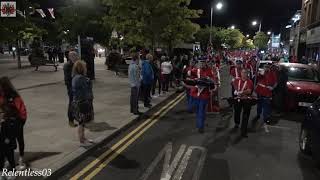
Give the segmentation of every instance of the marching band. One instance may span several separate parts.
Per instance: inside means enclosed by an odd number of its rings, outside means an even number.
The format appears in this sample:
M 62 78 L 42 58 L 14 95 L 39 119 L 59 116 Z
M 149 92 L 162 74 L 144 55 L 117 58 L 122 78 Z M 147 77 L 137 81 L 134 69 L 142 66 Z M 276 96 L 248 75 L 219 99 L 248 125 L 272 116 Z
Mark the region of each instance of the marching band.
M 258 70 L 259 64 L 258 58 L 255 51 L 249 52 L 235 51 L 233 52 L 225 52 L 223 57 L 228 59 L 229 68 L 229 72 L 231 79 L 231 97 L 227 98 L 234 110 L 234 121 L 235 125 L 233 130 L 236 130 L 240 128 L 242 137 L 248 137 L 247 134 L 248 124 L 251 110 L 253 106 L 257 104 L 257 116 L 252 123 L 256 123 L 262 113 L 265 126 L 270 124 L 271 105 L 272 93 L 277 84 L 277 75 L 271 69 L 271 64 L 266 64 L 261 72 Z M 205 122 L 207 113 L 219 113 L 220 110 L 218 93 L 221 82 L 220 75 L 221 61 L 222 57 L 218 54 L 214 56 L 209 54 L 208 56 L 197 56 L 190 62 L 189 66 L 184 66 L 184 78 L 183 85 L 186 89 L 187 101 L 187 111 L 191 113 L 196 112 L 196 127 L 200 133 L 204 133 Z

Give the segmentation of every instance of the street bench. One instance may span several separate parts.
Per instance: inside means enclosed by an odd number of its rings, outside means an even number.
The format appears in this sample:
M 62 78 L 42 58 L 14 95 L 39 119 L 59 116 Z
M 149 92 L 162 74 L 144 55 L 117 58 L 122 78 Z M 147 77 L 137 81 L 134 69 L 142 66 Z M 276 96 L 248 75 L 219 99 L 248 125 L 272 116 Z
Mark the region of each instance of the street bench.
M 42 66 L 53 66 L 55 71 L 55 73 L 58 69 L 58 63 L 54 60 L 51 61 L 49 60 L 44 56 L 45 57 L 41 57 L 31 56 L 30 54 L 29 59 L 29 61 L 31 65 L 32 66 L 36 68 L 35 71 L 38 71 L 39 67 Z

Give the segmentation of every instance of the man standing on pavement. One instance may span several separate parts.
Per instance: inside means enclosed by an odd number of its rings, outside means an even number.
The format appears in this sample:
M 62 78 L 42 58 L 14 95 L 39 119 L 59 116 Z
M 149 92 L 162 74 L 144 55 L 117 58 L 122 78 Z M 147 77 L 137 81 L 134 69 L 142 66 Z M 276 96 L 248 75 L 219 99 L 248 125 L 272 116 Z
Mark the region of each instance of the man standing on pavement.
M 146 57 L 146 61 L 145 59 L 142 63 L 142 69 L 141 73 L 142 77 L 143 90 L 143 94 L 144 106 L 148 108 L 151 108 L 152 106 L 150 103 L 150 97 L 151 89 L 153 84 L 154 78 L 154 73 L 151 65 L 150 62 L 151 61 L 153 60 L 153 56 L 151 54 L 147 54 Z
M 138 110 L 139 91 L 140 89 L 140 74 L 139 59 L 139 55 L 136 53 L 132 55 L 132 59 L 133 58 L 131 63 L 129 66 L 128 71 L 128 75 L 131 88 L 130 105 L 131 113 L 136 114 L 134 115 L 139 115 L 143 114 Z
M 71 60 L 66 63 L 65 64 L 63 68 L 64 72 L 64 78 L 65 84 L 67 88 L 68 97 L 69 97 L 68 111 L 68 115 L 69 125 L 72 127 L 76 127 L 76 125 L 74 122 L 74 117 L 72 109 L 73 94 L 72 93 L 72 71 L 74 63 L 78 61 L 79 60 L 79 56 L 78 56 L 77 52 L 73 51 L 70 51 L 68 55 L 68 58 Z

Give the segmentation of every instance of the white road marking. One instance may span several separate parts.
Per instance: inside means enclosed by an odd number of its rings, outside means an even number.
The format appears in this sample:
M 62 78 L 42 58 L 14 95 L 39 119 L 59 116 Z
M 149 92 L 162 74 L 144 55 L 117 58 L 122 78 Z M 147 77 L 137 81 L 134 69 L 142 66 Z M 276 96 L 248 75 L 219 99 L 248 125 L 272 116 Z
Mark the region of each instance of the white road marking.
M 197 146 L 190 146 L 187 150 L 185 154 L 184 153 L 186 149 L 186 145 L 185 144 L 181 145 L 178 152 L 175 156 L 171 164 L 170 163 L 171 158 L 172 154 L 172 144 L 170 141 L 159 153 L 157 157 L 155 158 L 146 171 L 141 177 L 140 180 L 147 180 L 150 176 L 163 157 L 164 155 L 164 162 L 163 169 L 160 180 L 171 180 L 173 176 L 173 180 L 181 180 L 182 177 L 187 167 L 193 151 L 196 150 L 200 150 L 201 152 L 201 156 L 199 160 L 198 161 L 197 167 L 195 168 L 192 180 L 199 180 L 207 154 L 207 150 L 205 148 Z M 175 170 L 178 165 L 178 168 L 175 173 Z

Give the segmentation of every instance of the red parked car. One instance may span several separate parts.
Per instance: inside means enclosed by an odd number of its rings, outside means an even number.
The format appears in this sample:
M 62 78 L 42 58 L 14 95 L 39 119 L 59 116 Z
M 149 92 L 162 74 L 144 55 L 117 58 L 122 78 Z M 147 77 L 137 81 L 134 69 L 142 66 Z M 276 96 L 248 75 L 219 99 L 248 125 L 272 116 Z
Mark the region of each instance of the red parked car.
M 282 66 L 287 69 L 288 74 L 288 78 L 287 87 L 288 93 L 286 97 L 286 105 L 288 110 L 294 110 L 298 108 L 299 107 L 308 107 L 312 105 L 318 98 L 320 95 L 320 83 L 319 72 L 313 67 L 308 65 L 295 63 L 281 63 L 278 65 Z

